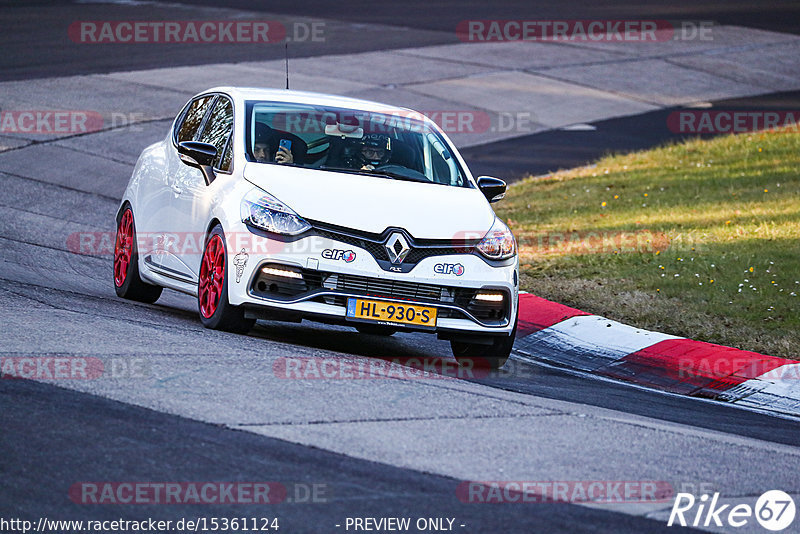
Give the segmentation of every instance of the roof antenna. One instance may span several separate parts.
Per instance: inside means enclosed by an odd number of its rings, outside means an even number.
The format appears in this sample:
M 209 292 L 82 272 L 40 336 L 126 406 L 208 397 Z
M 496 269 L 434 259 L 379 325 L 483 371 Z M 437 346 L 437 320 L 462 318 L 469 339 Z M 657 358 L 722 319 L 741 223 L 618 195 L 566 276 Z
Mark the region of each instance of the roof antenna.
M 285 44 L 285 59 L 286 81 L 286 89 L 289 90 L 289 76 L 288 55 L 288 41 L 286 41 Z

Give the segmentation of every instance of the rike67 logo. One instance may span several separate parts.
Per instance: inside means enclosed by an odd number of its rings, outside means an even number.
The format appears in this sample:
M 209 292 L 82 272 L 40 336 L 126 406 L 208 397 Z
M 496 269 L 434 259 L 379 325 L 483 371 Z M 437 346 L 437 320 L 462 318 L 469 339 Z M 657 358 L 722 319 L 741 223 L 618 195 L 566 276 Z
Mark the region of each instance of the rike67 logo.
M 720 493 L 716 493 L 709 499 L 709 495 L 704 494 L 698 498 L 689 493 L 678 493 L 672 507 L 667 525 L 672 526 L 677 524 L 681 526 L 704 527 L 714 526 L 740 528 L 750 523 L 753 518 L 765 529 L 772 531 L 782 531 L 791 525 L 796 515 L 796 504 L 790 495 L 780 490 L 770 490 L 760 496 L 753 507 L 747 504 L 719 504 Z

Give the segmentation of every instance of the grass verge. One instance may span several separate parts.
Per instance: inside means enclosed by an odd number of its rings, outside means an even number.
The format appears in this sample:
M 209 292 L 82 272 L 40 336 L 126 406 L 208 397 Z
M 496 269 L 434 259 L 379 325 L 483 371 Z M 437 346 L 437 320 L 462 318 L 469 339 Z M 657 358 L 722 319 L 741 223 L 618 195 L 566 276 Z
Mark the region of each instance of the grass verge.
M 543 297 L 644 328 L 789 358 L 800 358 L 800 146 L 800 135 L 791 130 L 725 136 L 706 141 L 694 140 L 636 153 L 605 157 L 593 165 L 526 180 L 512 186 L 497 211 L 516 234 L 520 246 L 521 288 Z

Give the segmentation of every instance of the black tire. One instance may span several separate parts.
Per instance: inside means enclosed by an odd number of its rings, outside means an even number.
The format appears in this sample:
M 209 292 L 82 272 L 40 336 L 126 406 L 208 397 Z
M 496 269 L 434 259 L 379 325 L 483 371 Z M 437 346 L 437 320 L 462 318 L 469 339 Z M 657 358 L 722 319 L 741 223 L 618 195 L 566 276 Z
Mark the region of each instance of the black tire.
M 231 305 L 228 300 L 228 261 L 227 248 L 224 233 L 220 225 L 216 225 L 208 235 L 204 248 L 199 275 L 198 292 L 198 310 L 202 324 L 206 328 L 243 334 L 249 332 L 255 324 L 256 319 L 249 319 L 244 317 L 244 309 L 240 306 Z M 212 254 L 214 256 L 212 265 L 211 258 Z M 212 251 L 209 246 L 215 247 Z M 218 283 L 220 277 L 222 282 Z
M 359 325 L 355 327 L 358 332 L 362 334 L 368 335 L 385 336 L 391 336 L 397 332 L 397 329 L 395 328 L 383 325 L 375 325 L 365 324 L 363 325 Z
M 507 361 L 511 353 L 516 335 L 517 327 L 517 319 L 515 319 L 514 327 L 510 336 L 497 337 L 493 337 L 491 344 L 467 343 L 451 340 L 451 349 L 455 358 L 459 363 L 468 367 L 498 369 L 502 367 Z
M 155 303 L 162 293 L 163 288 L 143 281 L 140 275 L 138 265 L 138 254 L 135 225 L 132 209 L 127 204 L 117 217 L 117 233 L 116 237 L 113 270 L 113 280 L 116 293 L 119 297 L 145 303 Z

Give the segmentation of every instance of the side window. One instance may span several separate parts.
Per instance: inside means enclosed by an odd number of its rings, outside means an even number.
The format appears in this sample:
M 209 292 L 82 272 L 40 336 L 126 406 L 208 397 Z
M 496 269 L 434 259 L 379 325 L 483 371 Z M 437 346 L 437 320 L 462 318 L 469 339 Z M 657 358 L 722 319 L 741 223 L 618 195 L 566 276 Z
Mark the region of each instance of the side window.
M 191 102 L 182 122 L 177 132 L 176 142 L 190 141 L 194 139 L 195 134 L 199 127 L 210 103 L 214 97 L 212 95 L 199 98 Z
M 451 172 L 445 159 L 436 150 L 432 149 L 431 152 L 431 159 L 433 170 L 433 177 L 435 182 L 447 184 L 449 185 L 451 181 Z
M 214 163 L 215 168 L 226 171 L 230 170 L 231 158 L 230 150 L 226 150 L 226 146 L 230 148 L 228 141 L 232 130 L 233 120 L 233 107 L 231 102 L 228 98 L 220 97 L 217 101 L 208 119 L 198 140 L 199 141 L 211 144 L 216 147 L 218 156 Z
M 433 181 L 439 183 L 457 186 L 464 186 L 464 180 L 459 171 L 453 155 L 445 147 L 441 141 L 430 135 L 428 136 L 430 155 L 430 161 Z
M 233 142 L 232 138 L 229 138 L 222 160 L 218 167 L 220 170 L 229 171 L 231 170 L 232 154 L 232 148 Z

